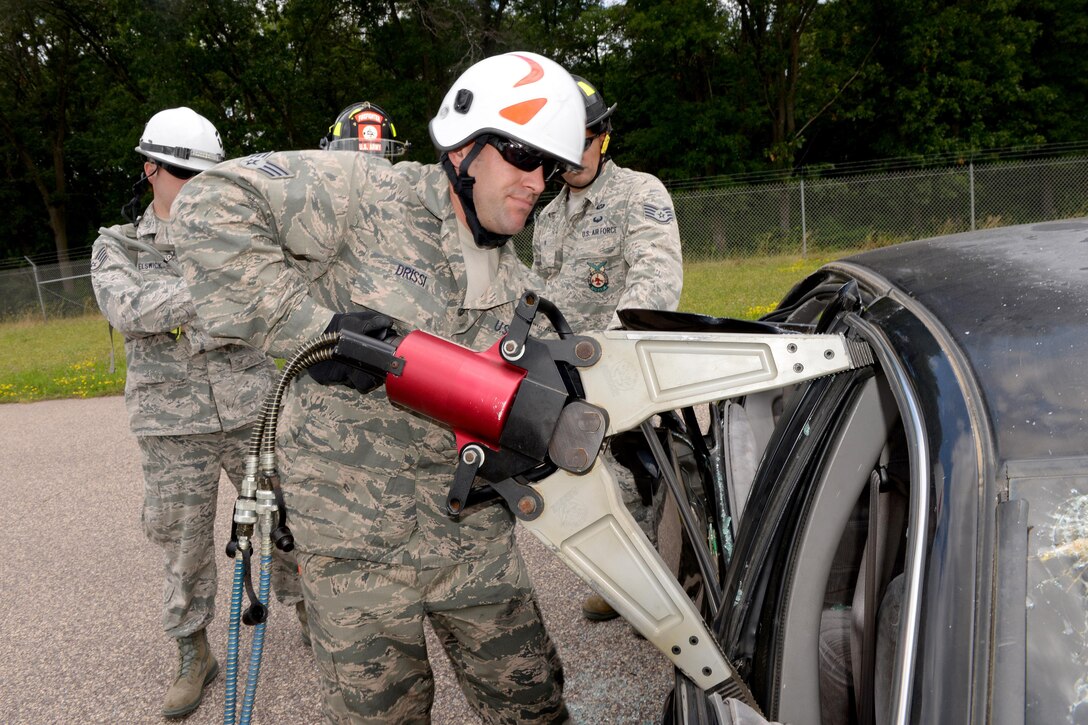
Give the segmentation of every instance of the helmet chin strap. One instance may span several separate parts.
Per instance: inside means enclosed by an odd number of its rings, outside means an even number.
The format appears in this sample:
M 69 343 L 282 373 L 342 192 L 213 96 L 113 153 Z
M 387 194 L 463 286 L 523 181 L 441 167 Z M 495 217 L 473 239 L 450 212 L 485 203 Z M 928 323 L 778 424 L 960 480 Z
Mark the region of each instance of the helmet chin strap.
M 134 196 L 122 207 L 121 212 L 122 216 L 132 224 L 138 224 L 141 208 L 141 199 L 149 178 L 146 173 L 141 171 L 140 177 L 132 187 Z M 153 174 L 157 172 L 158 166 L 155 170 Z
M 483 149 L 485 143 L 479 136 L 460 164 L 460 173 L 455 169 L 447 151 L 441 155 L 441 163 L 461 203 L 467 225 L 477 246 L 484 249 L 492 249 L 501 247 L 509 240 L 510 236 L 496 234 L 486 229 L 480 224 L 473 200 L 473 187 L 476 179 L 468 174 L 469 165 Z
M 566 182 L 568 187 L 579 191 L 588 187 L 593 184 L 600 175 L 604 164 L 611 157 L 603 155 L 598 158 L 598 161 L 596 171 L 592 178 L 583 185 L 576 185 Z

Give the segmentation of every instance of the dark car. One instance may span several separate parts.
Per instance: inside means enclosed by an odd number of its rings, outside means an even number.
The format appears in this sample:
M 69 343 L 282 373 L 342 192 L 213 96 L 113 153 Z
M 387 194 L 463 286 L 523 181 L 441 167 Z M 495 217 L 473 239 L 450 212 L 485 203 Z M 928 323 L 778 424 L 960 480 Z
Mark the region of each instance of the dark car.
M 676 686 L 664 710 L 665 723 L 747 725 L 765 717 L 794 725 L 1088 723 L 1088 276 L 1088 218 L 927 239 L 868 252 L 828 264 L 796 286 L 763 322 L 745 322 L 678 313 L 622 310 L 623 330 L 573 335 L 556 306 L 527 290 L 502 344 L 478 353 L 416 330 L 389 342 L 351 331 L 308 342 L 285 368 L 285 380 L 315 360 L 332 358 L 384 376 L 388 399 L 452 426 L 463 444 L 445 507 L 454 518 L 484 499 L 503 498 L 524 526 L 585 579 L 677 666 Z M 609 468 L 592 460 L 603 444 L 632 475 L 645 504 L 657 502 L 655 487 L 665 483 L 682 536 L 664 562 L 625 510 Z M 282 382 L 263 408 L 261 452 L 273 446 Z M 540 341 L 529 334 L 537 311 L 547 315 L 558 338 Z M 669 408 L 710 401 L 709 410 Z
M 768 718 L 797 725 L 871 723 L 1088 723 L 1088 218 L 980 231 L 912 242 L 859 254 L 827 265 L 796 286 L 766 320 L 791 330 L 841 333 L 869 344 L 876 364 L 796 386 L 715 406 L 711 430 L 692 445 L 728 471 L 738 437 L 761 453 L 754 476 L 706 476 L 687 492 L 692 509 L 702 513 L 712 532 L 688 542 L 714 562 L 722 606 L 706 615 L 757 705 Z M 680 677 L 665 716 L 669 722 L 716 722 L 722 705 Z

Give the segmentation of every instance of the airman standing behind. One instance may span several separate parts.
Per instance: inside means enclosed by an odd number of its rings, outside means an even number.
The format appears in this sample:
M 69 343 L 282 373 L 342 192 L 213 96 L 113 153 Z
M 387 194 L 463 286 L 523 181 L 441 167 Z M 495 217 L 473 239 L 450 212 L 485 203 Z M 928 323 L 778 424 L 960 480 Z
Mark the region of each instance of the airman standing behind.
M 225 159 L 219 134 L 209 121 L 187 107 L 163 110 L 149 119 L 136 149 L 145 159 L 137 191 L 145 180 L 153 187 L 153 202 L 135 222 L 105 229 L 92 248 L 91 278 L 98 304 L 112 327 L 124 335 L 127 366 L 125 393 L 131 428 L 141 450 L 144 478 L 143 525 L 148 538 L 164 550 L 163 628 L 178 643 L 179 661 L 176 679 L 166 694 L 162 712 L 165 717 L 182 717 L 199 707 L 204 688 L 218 673 L 218 664 L 209 649 L 205 629 L 213 618 L 217 581 L 213 532 L 220 475 L 225 470 L 236 488 L 240 485 L 250 433 L 262 402 L 272 386 L 276 369 L 273 360 L 254 348 L 236 343 L 213 346 L 195 316 L 193 299 L 176 266 L 174 250 L 163 234 L 176 195 L 192 178 Z M 293 556 L 276 552 L 272 582 L 280 602 L 295 605 L 307 639 L 298 575 Z M 139 194 L 127 208 L 138 209 Z

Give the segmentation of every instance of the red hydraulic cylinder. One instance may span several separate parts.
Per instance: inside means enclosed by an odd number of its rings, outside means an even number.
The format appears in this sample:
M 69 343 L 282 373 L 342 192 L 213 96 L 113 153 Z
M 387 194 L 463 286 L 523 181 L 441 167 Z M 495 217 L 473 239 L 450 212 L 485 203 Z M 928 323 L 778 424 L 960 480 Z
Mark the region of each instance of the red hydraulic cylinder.
M 410 333 L 398 343 L 395 356 L 404 360 L 402 375 L 387 375 L 385 383 L 386 393 L 390 400 L 451 427 L 457 435 L 459 447 L 466 441 L 476 441 L 496 450 L 510 409 L 526 371 L 502 360 L 497 344 L 484 352 L 477 352 L 418 330 Z

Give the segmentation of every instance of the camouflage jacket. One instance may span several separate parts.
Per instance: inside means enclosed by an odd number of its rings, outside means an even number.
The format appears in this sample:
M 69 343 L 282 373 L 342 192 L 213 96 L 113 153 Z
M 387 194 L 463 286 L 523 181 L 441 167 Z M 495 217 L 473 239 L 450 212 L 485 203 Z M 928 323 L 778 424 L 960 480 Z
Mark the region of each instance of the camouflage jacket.
M 683 282 L 680 238 L 671 198 L 657 177 L 618 166 L 608 159 L 597 179 L 588 187 L 581 208 L 572 215 L 568 214 L 569 188 L 565 187 L 537 216 L 533 236 L 533 269 L 545 279 L 544 297 L 557 303 L 575 332 L 620 327 L 616 310 L 630 308 L 677 309 Z
M 440 166 L 403 162 L 394 167 L 373 155 L 304 151 L 257 155 L 224 163 L 192 179 L 176 198 L 170 233 L 185 241 L 178 245 L 179 259 L 203 322 L 212 336 L 246 340 L 276 355 L 287 356 L 300 344 L 323 333 L 335 312 L 373 309 L 394 318 L 398 331 L 425 330 L 478 350 L 491 346 L 505 331 L 521 291 L 542 286 L 508 246 L 501 249 L 498 275 L 473 309 L 464 307 L 466 276 L 448 182 Z M 457 460 L 452 433 L 387 401 L 383 387 L 365 396 L 342 385 L 322 386 L 301 375 L 288 393 L 279 429 L 280 462 L 297 545 L 302 552 L 391 563 L 418 561 L 427 569 L 483 555 L 508 546 L 513 519 L 501 504 L 486 505 L 454 522 L 441 511 Z
M 136 435 L 182 435 L 234 430 L 253 422 L 275 376 L 275 364 L 269 357 L 247 345 L 228 345 L 205 351 L 191 298 L 183 279 L 169 263 L 174 256 L 171 246 L 164 244 L 156 216 L 149 206 L 136 228 L 131 225 L 116 226 L 93 243 L 91 271 L 92 284 L 99 306 L 111 325 L 124 336 L 127 366 L 125 394 L 131 429 Z M 118 237 L 136 240 L 161 251 L 159 255 L 127 248 Z

